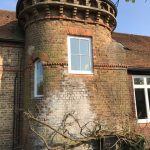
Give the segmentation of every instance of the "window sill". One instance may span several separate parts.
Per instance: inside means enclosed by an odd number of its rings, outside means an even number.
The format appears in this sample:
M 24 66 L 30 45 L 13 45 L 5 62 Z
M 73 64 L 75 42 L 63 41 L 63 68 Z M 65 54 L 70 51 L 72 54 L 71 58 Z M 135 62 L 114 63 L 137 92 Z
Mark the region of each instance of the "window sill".
M 45 96 L 42 95 L 37 95 L 32 98 L 34 99 L 40 100 Z
M 142 123 L 140 124 L 144 123 L 142 124 L 150 123 L 150 119 L 140 119 L 136 122 L 138 123 Z
M 70 71 L 67 73 L 72 74 L 80 74 L 85 75 L 83 74 L 88 75 L 93 75 L 95 73 L 88 71 L 82 71 L 84 72 L 78 71 Z

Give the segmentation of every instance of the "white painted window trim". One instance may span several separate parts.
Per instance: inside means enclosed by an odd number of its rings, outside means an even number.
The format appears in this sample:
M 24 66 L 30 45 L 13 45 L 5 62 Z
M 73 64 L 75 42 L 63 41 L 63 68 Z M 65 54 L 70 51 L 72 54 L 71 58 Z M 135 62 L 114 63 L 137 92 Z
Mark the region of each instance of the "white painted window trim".
M 37 98 L 43 97 L 43 95 L 38 95 L 37 92 L 37 63 L 40 63 L 38 62 L 42 63 L 39 59 L 35 61 L 34 66 L 34 97 Z
M 150 78 L 150 76 L 146 75 L 134 75 L 132 78 L 133 83 L 134 97 L 135 107 L 136 113 L 137 123 L 150 123 L 150 108 L 148 94 L 148 90 L 146 89 L 150 89 L 150 85 L 147 84 L 146 79 L 149 78 Z M 144 89 L 145 96 L 146 106 L 146 110 L 148 118 L 146 119 L 138 119 L 137 111 L 136 104 L 136 103 L 135 88 L 140 89 Z M 134 79 L 137 78 L 143 78 L 144 80 L 144 85 L 135 85 L 134 83 Z
M 67 38 L 68 50 L 68 72 L 72 74 L 93 74 L 93 64 L 92 51 L 92 47 L 91 38 L 87 37 L 72 36 L 68 36 Z M 70 40 L 71 38 L 82 39 L 88 40 L 89 42 L 89 50 L 90 64 L 90 71 L 75 70 L 72 70 L 71 67 L 71 51 Z

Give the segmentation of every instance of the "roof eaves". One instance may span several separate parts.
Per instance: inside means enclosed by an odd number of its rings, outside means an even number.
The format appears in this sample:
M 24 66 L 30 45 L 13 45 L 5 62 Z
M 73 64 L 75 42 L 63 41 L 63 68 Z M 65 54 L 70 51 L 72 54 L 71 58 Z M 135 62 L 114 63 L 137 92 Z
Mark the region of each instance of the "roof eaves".
M 0 42 L 6 42 L 9 43 L 7 42 L 11 43 L 22 44 L 24 44 L 24 40 L 11 39 L 4 38 L 0 38 Z

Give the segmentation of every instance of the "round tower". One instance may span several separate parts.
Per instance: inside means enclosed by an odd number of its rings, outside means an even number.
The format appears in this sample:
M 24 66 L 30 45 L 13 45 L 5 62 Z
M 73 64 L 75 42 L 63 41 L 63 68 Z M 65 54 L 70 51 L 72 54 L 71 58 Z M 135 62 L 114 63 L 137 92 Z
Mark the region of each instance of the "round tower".
M 99 144 L 97 146 L 93 146 L 92 132 L 95 138 L 99 127 L 105 129 L 113 124 L 112 130 L 120 129 L 118 117 L 123 106 L 127 103 L 128 91 L 124 91 L 122 88 L 122 84 L 126 87 L 126 77 L 125 54 L 119 46 L 112 40 L 111 35 L 116 26 L 116 20 L 117 10 L 114 4 L 109 0 L 19 0 L 17 6 L 17 16 L 19 23 L 25 31 L 25 52 L 24 75 L 24 108 L 26 112 L 24 123 L 24 141 L 25 149 L 30 149 L 34 150 L 42 149 L 46 149 L 46 145 L 51 148 L 52 147 L 80 150 L 95 149 Z M 129 108 L 125 108 L 124 112 L 125 114 Z M 116 94 L 119 89 L 122 93 Z M 112 116 L 118 118 L 113 120 Z M 88 141 L 86 137 L 90 138 Z

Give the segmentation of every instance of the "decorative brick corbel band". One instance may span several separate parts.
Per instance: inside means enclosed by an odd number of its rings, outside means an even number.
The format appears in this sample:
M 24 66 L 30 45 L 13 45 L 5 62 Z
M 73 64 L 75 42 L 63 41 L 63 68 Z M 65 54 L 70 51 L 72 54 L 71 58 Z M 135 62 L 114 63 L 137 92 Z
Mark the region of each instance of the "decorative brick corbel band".
M 122 64 L 96 64 L 92 67 L 95 69 L 111 70 L 126 70 L 130 67 L 129 66 Z M 68 67 L 68 63 L 61 62 L 57 63 L 53 62 L 55 63 L 46 62 L 42 64 L 44 65 L 43 66 L 47 68 L 48 67 L 52 67 L 50 68 L 56 67 L 54 68 L 60 67 L 67 68 Z M 30 63 L 26 68 L 27 69 L 31 69 L 33 66 L 33 61 L 31 65 Z
M 112 68 L 113 69 L 114 68 L 118 68 L 127 69 L 129 66 L 122 64 L 96 64 L 92 67 L 99 69 L 97 68 L 103 68 L 107 69 Z M 55 66 L 61 66 L 66 67 L 69 65 L 66 63 L 46 63 L 48 64 L 44 64 L 44 66 L 52 66 L 50 67 Z
M 100 67 L 100 69 L 109 70 L 125 70 L 123 69 L 127 70 L 128 66 L 123 64 L 95 64 L 94 67 L 95 68 L 99 69 Z
M 32 1 L 24 0 L 20 0 L 17 5 L 17 17 L 19 22 L 25 30 L 30 24 L 31 24 L 38 21 L 50 19 L 51 20 L 64 20 L 76 22 L 86 23 L 91 24 L 100 25 L 105 27 L 111 31 L 113 31 L 116 27 L 117 22 L 116 21 L 117 9 L 114 3 L 110 0 L 105 0 L 95 1 L 95 3 L 92 2 L 94 1 L 89 1 L 86 3 L 74 1 L 70 1 L 64 0 L 65 1 L 54 0 L 56 1 L 51 0 L 47 0 L 41 1 L 37 0 L 37 1 L 32 3 Z

